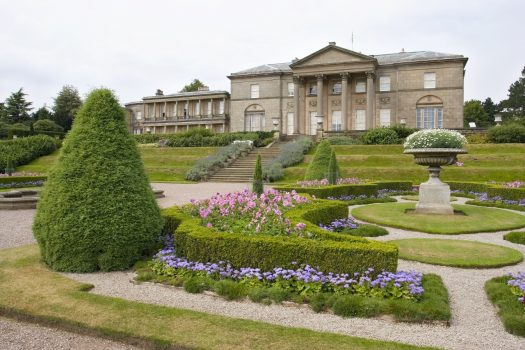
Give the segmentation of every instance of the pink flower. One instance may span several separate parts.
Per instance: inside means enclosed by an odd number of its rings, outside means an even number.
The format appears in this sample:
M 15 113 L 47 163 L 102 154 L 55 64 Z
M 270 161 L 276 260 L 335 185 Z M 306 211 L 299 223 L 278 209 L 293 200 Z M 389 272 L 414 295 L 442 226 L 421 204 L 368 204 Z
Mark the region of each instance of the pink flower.
M 306 224 L 299 222 L 301 223 L 297 223 L 295 226 L 296 229 L 301 230 L 302 230 L 306 228 Z

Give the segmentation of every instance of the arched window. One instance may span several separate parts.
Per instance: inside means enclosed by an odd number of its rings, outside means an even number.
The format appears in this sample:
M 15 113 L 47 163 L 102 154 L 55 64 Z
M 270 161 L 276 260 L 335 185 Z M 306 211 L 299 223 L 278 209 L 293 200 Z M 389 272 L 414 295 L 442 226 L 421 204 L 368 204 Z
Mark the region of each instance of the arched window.
M 265 131 L 265 111 L 262 106 L 256 104 L 252 104 L 246 108 L 245 113 L 245 121 L 244 126 L 245 124 L 244 131 Z
M 431 95 L 427 95 L 419 99 L 416 104 L 416 128 L 422 129 L 435 128 L 443 128 L 443 102 L 439 97 Z

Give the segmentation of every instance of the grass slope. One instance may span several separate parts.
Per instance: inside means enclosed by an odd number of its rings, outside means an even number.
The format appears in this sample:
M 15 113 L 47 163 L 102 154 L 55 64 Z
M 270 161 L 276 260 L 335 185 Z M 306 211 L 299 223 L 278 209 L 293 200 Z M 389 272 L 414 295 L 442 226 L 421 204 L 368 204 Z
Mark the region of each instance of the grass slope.
M 337 160 L 342 172 L 342 177 L 356 177 L 373 180 L 404 180 L 419 183 L 428 179 L 428 174 L 425 167 L 416 165 L 413 161 L 413 156 L 403 154 L 403 145 L 335 145 L 331 148 L 336 152 Z M 468 154 L 459 156 L 458 160 L 465 163 L 463 167 L 451 166 L 444 167 L 441 176 L 444 181 L 512 181 L 525 178 L 525 144 L 473 144 L 468 146 Z M 280 182 L 295 182 L 303 178 L 307 167 L 312 158 L 311 154 L 307 155 L 302 163 L 285 169 L 285 178 Z
M 455 234 L 498 231 L 525 227 L 525 216 L 501 209 L 471 206 L 467 205 L 452 205 L 455 209 L 463 212 L 467 215 L 444 216 L 440 215 L 412 214 L 405 214 L 405 209 L 415 209 L 415 203 L 383 203 L 367 205 L 353 209 L 351 213 L 355 218 L 372 223 L 416 231 L 438 234 Z
M 302 329 L 290 328 L 245 320 L 229 318 L 190 311 L 135 302 L 92 294 L 85 291 L 90 287 L 69 279 L 44 267 L 41 263 L 36 245 L 32 245 L 0 251 L 0 314 L 39 322 L 50 325 L 129 341 L 138 340 L 152 347 L 165 347 L 211 349 L 348 349 L 385 349 L 398 350 L 418 349 L 418 347 L 389 342 L 377 341 L 328 333 L 323 333 Z
M 216 152 L 217 148 L 213 147 L 201 147 L 185 148 L 175 147 L 159 148 L 140 145 L 139 148 L 145 166 L 146 172 L 150 180 L 154 182 L 171 182 L 169 181 L 181 182 L 185 181 L 185 174 L 193 165 L 198 160 Z M 49 168 L 55 164 L 60 151 L 58 150 L 50 155 L 41 157 L 27 165 L 18 167 L 17 171 L 35 172 L 45 174 L 47 174 Z
M 399 257 L 402 259 L 416 261 L 431 264 L 467 268 L 481 268 L 498 267 L 516 264 L 523 260 L 521 252 L 513 249 L 496 245 L 471 241 L 439 239 L 403 239 L 387 241 L 399 247 Z

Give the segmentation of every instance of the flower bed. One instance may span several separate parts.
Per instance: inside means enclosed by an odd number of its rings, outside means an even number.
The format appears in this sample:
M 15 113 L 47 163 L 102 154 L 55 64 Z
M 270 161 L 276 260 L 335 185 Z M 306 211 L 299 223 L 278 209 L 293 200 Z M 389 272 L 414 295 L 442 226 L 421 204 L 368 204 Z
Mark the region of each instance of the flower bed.
M 518 302 L 520 302 L 523 306 L 525 309 L 525 272 L 517 272 L 519 273 L 509 274 L 510 278 L 508 282 L 506 283 L 511 287 L 511 291 L 517 298 Z
M 343 202 L 333 201 L 309 200 L 294 193 L 280 194 L 275 191 L 268 191 L 257 199 L 249 192 L 216 196 L 213 200 L 201 202 L 182 208 L 174 207 L 163 211 L 166 221 L 166 233 L 174 235 L 176 251 L 192 261 L 228 261 L 235 267 L 249 266 L 267 271 L 287 265 L 292 261 L 317 267 L 323 271 L 331 271 L 339 274 L 344 271 L 363 272 L 368 268 L 373 268 L 377 271 L 386 270 L 395 272 L 397 265 L 397 247 L 387 243 L 371 241 L 361 238 L 329 232 L 318 227 L 317 223 L 326 222 L 348 215 L 348 206 Z
M 0 176 L 0 188 L 11 188 L 34 187 L 44 186 L 43 185 L 47 178 L 46 176 L 27 176 L 27 174 L 23 174 L 26 176 Z
M 494 304 L 498 311 L 498 314 L 507 332 L 524 337 L 525 337 L 525 312 L 524 297 L 525 289 L 523 288 L 525 283 L 525 272 L 518 273 L 494 278 L 486 282 L 485 286 L 485 290 L 490 301 Z
M 444 129 L 425 129 L 416 132 L 408 136 L 405 141 L 404 146 L 405 149 L 420 149 L 437 148 L 458 149 L 462 149 L 466 146 L 467 142 L 466 138 L 458 132 Z
M 326 186 L 330 185 L 328 179 L 324 178 L 326 179 L 316 180 L 312 180 L 298 181 L 296 184 L 302 188 L 309 187 L 315 187 Z M 360 184 L 364 182 L 360 179 L 356 178 L 341 178 L 337 180 L 337 185 L 348 184 Z

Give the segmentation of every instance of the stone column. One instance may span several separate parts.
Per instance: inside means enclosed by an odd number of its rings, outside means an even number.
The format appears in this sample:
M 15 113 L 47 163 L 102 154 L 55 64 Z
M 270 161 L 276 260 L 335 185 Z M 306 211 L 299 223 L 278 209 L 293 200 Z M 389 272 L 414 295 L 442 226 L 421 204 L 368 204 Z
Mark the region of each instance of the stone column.
M 366 124 L 365 129 L 371 129 L 375 127 L 375 91 L 374 76 L 374 72 L 366 72 L 367 80 L 367 91 L 366 89 L 367 97 L 367 107 Z
M 348 105 L 347 101 L 348 89 L 348 78 L 349 74 L 345 72 L 341 74 L 342 81 L 341 84 L 342 89 L 341 92 L 341 122 L 342 120 L 341 130 L 344 131 L 348 130 L 347 121 L 347 115 Z
M 213 99 L 210 99 L 211 103 L 210 106 L 210 110 L 208 112 L 210 117 L 213 117 Z
M 300 116 L 299 117 L 300 111 L 300 105 L 299 107 L 300 101 L 299 97 L 300 85 L 301 79 L 298 77 L 293 77 L 294 87 L 294 129 L 293 133 L 295 134 L 299 134 L 300 130 L 299 126 Z
M 167 119 L 168 115 L 167 110 L 167 101 L 165 101 L 164 106 L 164 116 L 161 115 L 162 118 L 163 116 L 163 119 Z
M 178 119 L 178 101 L 175 102 L 175 106 L 174 109 L 175 107 L 174 115 L 175 119 Z
M 153 111 L 154 111 L 153 116 L 153 120 L 156 120 L 157 110 L 156 106 L 156 102 L 154 102 L 154 106 Z
M 316 76 L 317 80 L 317 118 L 324 117 L 323 110 L 323 80 L 324 76 L 320 74 Z

